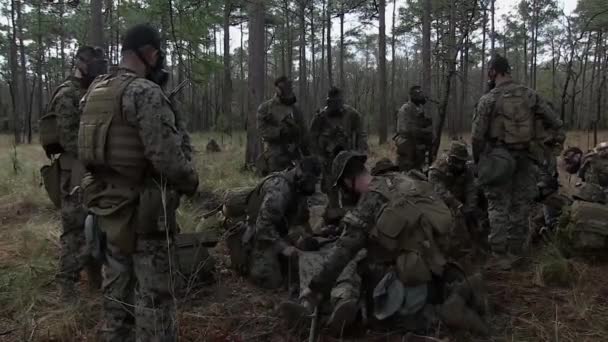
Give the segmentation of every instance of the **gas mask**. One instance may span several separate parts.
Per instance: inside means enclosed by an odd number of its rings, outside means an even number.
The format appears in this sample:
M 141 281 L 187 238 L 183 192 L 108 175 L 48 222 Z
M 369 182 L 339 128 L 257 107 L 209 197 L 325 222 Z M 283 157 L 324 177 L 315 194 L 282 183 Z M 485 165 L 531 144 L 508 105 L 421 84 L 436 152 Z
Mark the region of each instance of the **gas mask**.
M 142 57 L 142 59 L 148 67 L 148 73 L 146 78 L 162 87 L 167 83 L 169 76 L 169 72 L 164 69 L 165 55 L 163 51 L 159 49 L 157 63 L 153 66 L 148 65 Z
M 424 93 L 420 90 L 416 91 L 410 95 L 411 99 L 412 102 L 417 105 L 422 105 L 426 104 L 427 100 L 427 99 Z
M 330 114 L 335 114 L 333 115 L 339 114 L 342 112 L 343 104 L 343 100 L 340 98 L 327 98 L 326 103 L 329 115 Z

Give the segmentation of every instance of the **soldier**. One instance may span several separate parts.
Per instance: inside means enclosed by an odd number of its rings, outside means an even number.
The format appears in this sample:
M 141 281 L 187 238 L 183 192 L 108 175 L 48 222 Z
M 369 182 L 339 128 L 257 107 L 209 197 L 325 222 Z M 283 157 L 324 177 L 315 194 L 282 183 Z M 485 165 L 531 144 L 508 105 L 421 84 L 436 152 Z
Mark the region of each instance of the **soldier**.
M 359 195 L 360 199 L 355 209 L 348 212 L 340 223 L 343 232 L 336 244 L 302 293 L 302 304 L 282 304 L 286 317 L 293 322 L 303 317 L 319 304 L 324 295 L 330 295 L 334 310 L 331 316 L 338 325 L 347 328 L 356 318 L 357 306 L 341 304 L 351 302 L 363 292 L 370 296 L 362 301 L 371 304 L 369 311 L 379 321 L 395 318 L 408 329 L 425 328 L 428 323 L 424 318 L 435 314 L 450 326 L 477 330 L 484 333 L 487 329 L 476 312 L 469 308 L 477 294 L 472 292 L 463 279 L 445 279 L 451 267 L 446 261 L 442 252 L 442 243 L 453 222 L 449 209 L 434 193 L 431 184 L 416 177 L 393 171 L 391 167 L 382 167 L 378 176 L 371 176 L 365 165 L 366 156 L 348 151 L 338 153 L 333 165 L 336 185 Z M 363 259 L 361 281 L 350 281 L 347 288 L 343 275 L 349 262 Z M 478 277 L 470 277 L 469 282 L 479 283 Z M 356 284 L 366 286 L 364 292 Z M 452 291 L 446 291 L 451 284 Z
M 99 336 L 101 341 L 173 341 L 177 339 L 171 263 L 176 229 L 175 214 L 181 194 L 193 195 L 198 187 L 198 176 L 191 160 L 191 148 L 182 124 L 160 87 L 167 81 L 168 73 L 163 69 L 164 59 L 159 31 L 147 25 L 137 25 L 130 28 L 123 37 L 121 65 L 116 72 L 95 81 L 81 103 L 83 113 L 80 125 L 78 147 L 79 155 L 88 172 L 83 181 L 84 199 L 107 243 L 105 251 L 103 321 Z
M 592 152 L 585 155 L 582 159 L 582 165 L 578 171 L 578 175 L 583 182 L 591 183 L 599 185 L 604 191 L 608 191 L 608 142 L 602 142 L 595 147 Z
M 490 61 L 488 75 L 495 88 L 480 98 L 472 124 L 473 157 L 477 167 L 480 184 L 483 188 L 487 199 L 491 231 L 489 241 L 493 252 L 498 255 L 518 254 L 522 252 L 528 229 L 528 221 L 531 206 L 537 194 L 536 182 L 537 170 L 532 158 L 530 147 L 536 138 L 534 126 L 537 120 L 541 121 L 543 126 L 557 131 L 561 129 L 562 123 L 542 98 L 533 90 L 513 81 L 510 74 L 510 67 L 506 58 L 497 55 Z
M 422 170 L 430 157 L 433 141 L 433 123 L 430 114 L 424 112 L 424 106 L 427 99 L 420 86 L 417 85 L 410 88 L 410 101 L 404 104 L 399 110 L 397 117 L 397 133 L 394 139 L 396 145 L 398 157 L 397 163 L 402 171 L 408 171 L 412 169 Z
M 332 87 L 329 91 L 325 107 L 313 118 L 310 129 L 311 139 L 311 144 L 313 152 L 321 158 L 323 165 L 323 176 L 322 189 L 329 197 L 329 207 L 334 208 L 339 206 L 339 197 L 337 193 L 332 190 L 331 167 L 332 161 L 339 152 L 343 150 L 357 150 L 363 152 L 367 152 L 368 147 L 367 142 L 367 135 L 364 129 L 361 116 L 354 108 L 343 103 L 342 91 L 336 87 Z
M 298 253 L 298 248 L 308 236 L 308 218 L 307 197 L 313 194 L 321 172 L 321 165 L 315 157 L 305 157 L 298 163 L 296 167 L 288 170 L 274 173 L 265 178 L 247 197 L 247 225 L 236 228 L 242 230 L 237 234 L 230 236 L 243 243 L 229 246 L 233 249 L 242 248 L 251 250 L 250 255 L 231 250 L 231 255 L 239 254 L 243 256 L 242 260 L 232 260 L 234 268 L 245 270 L 256 285 L 265 288 L 274 289 L 282 286 L 290 267 L 288 265 Z
M 296 105 L 296 98 L 293 92 L 291 81 L 284 76 L 275 79 L 276 95 L 272 98 L 259 106 L 257 116 L 258 129 L 265 144 L 265 150 L 257 162 L 258 172 L 262 175 L 266 175 L 272 172 L 281 171 L 293 165 L 294 162 L 309 154 L 308 139 L 308 134 L 301 111 Z
M 77 50 L 75 58 L 75 67 L 74 74 L 56 89 L 47 107 L 47 112 L 41 120 L 40 130 L 41 142 L 49 158 L 59 161 L 60 173 L 60 198 L 62 233 L 60 238 L 61 250 L 59 265 L 59 271 L 56 277 L 59 284 L 62 296 L 65 300 L 77 298 L 77 286 L 80 276 L 80 271 L 85 267 L 89 281 L 89 286 L 96 289 L 101 286 L 101 266 L 88 257 L 84 251 L 84 224 L 86 213 L 78 188 L 84 169 L 78 159 L 77 140 L 80 117 L 79 102 L 95 77 L 106 72 L 107 63 L 102 49 L 89 46 L 83 46 Z M 54 120 L 54 126 L 45 124 Z

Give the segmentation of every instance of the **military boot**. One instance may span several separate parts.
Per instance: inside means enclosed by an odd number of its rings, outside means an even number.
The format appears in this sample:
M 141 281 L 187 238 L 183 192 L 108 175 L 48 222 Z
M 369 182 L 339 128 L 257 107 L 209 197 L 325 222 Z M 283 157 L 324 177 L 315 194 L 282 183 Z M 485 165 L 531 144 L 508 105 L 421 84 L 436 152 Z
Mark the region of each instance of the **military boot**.
M 452 328 L 465 330 L 468 331 L 485 336 L 489 334 L 489 329 L 484 321 L 477 313 L 467 306 L 465 301 L 458 293 L 454 292 L 450 296 L 444 303 L 438 306 L 438 314 L 446 325 Z
M 327 322 L 327 326 L 332 333 L 339 336 L 354 323 L 357 317 L 359 309 L 358 300 L 354 299 L 344 299 L 338 301 L 335 306 Z
M 85 271 L 87 275 L 88 283 L 88 287 L 90 292 L 95 292 L 101 289 L 103 281 L 102 270 L 102 265 L 96 262 L 89 262 L 85 267 Z

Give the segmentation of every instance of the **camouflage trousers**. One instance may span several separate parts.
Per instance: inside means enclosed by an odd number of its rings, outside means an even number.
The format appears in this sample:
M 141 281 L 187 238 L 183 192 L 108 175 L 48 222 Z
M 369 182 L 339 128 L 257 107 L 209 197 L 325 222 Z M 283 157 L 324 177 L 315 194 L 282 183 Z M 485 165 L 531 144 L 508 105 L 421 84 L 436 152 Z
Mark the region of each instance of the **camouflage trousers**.
M 505 183 L 499 185 L 487 186 L 484 191 L 488 204 L 488 214 L 490 226 L 489 242 L 493 251 L 503 253 L 510 251 L 514 253 L 520 253 L 528 233 L 530 211 L 534 200 L 537 195 L 536 181 L 537 177 L 537 167 L 529 157 L 527 152 L 511 152 L 516 163 L 515 172 Z
M 264 165 L 260 167 L 259 166 L 261 175 L 266 175 L 271 173 L 285 170 L 293 166 L 294 161 L 300 159 L 298 154 L 294 145 L 286 144 L 266 144 L 265 152 L 259 157 L 265 159 L 257 164 Z
M 100 330 L 99 341 L 177 341 L 175 306 L 173 294 L 174 287 L 172 275 L 172 267 L 176 267 L 173 256 L 173 240 L 168 244 L 167 240 L 162 238 L 154 239 L 146 239 L 138 238 L 133 254 L 127 255 L 121 252 L 119 248 L 108 242 L 106 254 L 107 261 L 104 266 L 103 303 L 103 325 Z
M 280 288 L 286 284 L 290 285 L 297 281 L 297 265 L 294 258 L 290 259 L 283 256 L 276 249 L 271 242 L 257 240 L 254 244 L 251 254 L 251 258 L 249 266 L 249 275 L 252 282 L 257 286 L 267 289 L 276 289 Z
M 413 169 L 422 170 L 426 166 L 427 158 L 427 153 L 431 153 L 430 152 L 431 147 L 426 145 L 418 145 L 412 141 L 406 141 L 398 148 L 397 159 L 397 163 L 399 170 L 405 172 L 409 171 Z
M 62 291 L 62 295 L 68 298 L 72 298 L 77 293 L 76 288 L 80 278 L 80 273 L 83 269 L 87 270 L 91 287 L 96 289 L 99 285 L 101 267 L 93 262 L 85 250 L 84 223 L 86 216 L 86 210 L 82 203 L 80 193 L 72 188 L 71 176 L 71 172 L 63 169 L 60 176 L 62 197 L 60 214 L 61 213 L 62 232 L 60 237 L 61 253 L 60 251 L 59 270 L 56 279 Z

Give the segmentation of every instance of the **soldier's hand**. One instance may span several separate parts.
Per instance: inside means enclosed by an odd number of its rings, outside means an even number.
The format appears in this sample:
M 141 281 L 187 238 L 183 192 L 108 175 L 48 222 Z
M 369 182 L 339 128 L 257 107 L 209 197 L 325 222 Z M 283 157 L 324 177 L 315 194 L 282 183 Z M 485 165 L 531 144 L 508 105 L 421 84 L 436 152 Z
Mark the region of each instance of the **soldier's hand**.
M 308 308 L 310 312 L 313 312 L 314 310 L 322 300 L 322 296 L 320 293 L 316 293 L 311 290 L 311 289 L 307 287 L 302 292 L 300 296 L 300 300 L 302 304 L 303 305 Z

